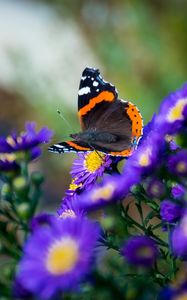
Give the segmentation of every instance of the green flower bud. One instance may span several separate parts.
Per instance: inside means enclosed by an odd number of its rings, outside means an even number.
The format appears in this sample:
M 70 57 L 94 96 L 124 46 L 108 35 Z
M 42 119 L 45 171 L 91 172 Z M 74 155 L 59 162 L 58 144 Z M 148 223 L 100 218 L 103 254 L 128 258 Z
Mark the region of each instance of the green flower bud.
M 33 184 L 37 185 L 41 185 L 43 183 L 44 179 L 43 175 L 39 172 L 33 172 L 31 175 L 31 180 L 33 183 Z
M 115 221 L 115 219 L 114 218 L 110 216 L 111 217 L 103 217 L 101 220 L 101 226 L 106 230 L 110 230 L 114 227 Z
M 25 196 L 28 192 L 28 183 L 26 178 L 22 176 L 20 176 L 16 178 L 13 181 L 13 185 L 14 189 L 18 195 L 23 196 Z
M 21 203 L 21 204 L 17 206 L 17 213 L 20 218 L 24 220 L 27 220 L 29 216 L 30 208 L 29 204 L 27 203 Z

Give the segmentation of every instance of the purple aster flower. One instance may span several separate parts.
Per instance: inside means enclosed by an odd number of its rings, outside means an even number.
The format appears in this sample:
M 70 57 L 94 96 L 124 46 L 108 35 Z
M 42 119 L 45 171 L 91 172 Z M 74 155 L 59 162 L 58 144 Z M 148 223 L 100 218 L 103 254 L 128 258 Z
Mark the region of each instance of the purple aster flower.
M 96 181 L 98 177 L 101 177 L 105 171 L 109 168 L 112 162 L 109 155 L 104 154 L 100 152 L 92 151 L 93 152 L 80 153 L 78 154 L 78 158 L 74 160 L 73 166 L 71 172 L 72 177 L 76 179 L 75 180 L 74 183 L 80 185 L 78 184 L 83 184 L 83 186 L 87 188 L 90 185 Z
M 147 194 L 151 197 L 160 198 L 164 196 L 165 192 L 165 187 L 163 183 L 164 182 L 162 182 L 156 178 L 152 178 L 149 182 L 147 188 Z
M 19 166 L 16 162 L 16 158 L 15 154 L 11 153 L 0 153 L 0 171 L 3 172 L 15 171 L 19 170 Z
M 186 83 L 183 87 L 172 93 L 164 99 L 160 107 L 160 110 L 158 115 L 157 116 L 155 121 L 157 125 L 158 129 L 158 131 L 162 134 L 170 134 L 172 135 L 177 133 L 182 129 L 185 119 L 183 112 L 184 109 L 187 104 L 187 85 Z
M 169 200 L 165 200 L 161 202 L 160 210 L 160 214 L 162 219 L 163 220 L 170 223 L 175 221 L 181 217 L 182 213 L 182 207 L 173 202 Z
M 75 197 L 67 198 L 67 197 L 63 199 L 59 209 L 57 211 L 59 217 L 63 219 L 68 218 L 83 218 L 85 215 L 86 214 L 84 210 L 83 209 L 79 209 L 76 204 L 77 200 L 77 196 L 75 199 Z
M 34 231 L 24 247 L 24 254 L 19 265 L 18 273 L 18 277 L 23 287 L 31 292 L 42 300 L 45 299 L 50 299 L 56 296 L 59 292 L 77 289 L 79 284 L 86 276 L 90 272 L 94 251 L 99 235 L 99 229 L 98 225 L 84 218 L 83 219 L 73 218 L 59 219 L 55 217 L 48 227 L 43 226 Z
M 171 191 L 172 195 L 175 199 L 180 199 L 184 196 L 185 192 L 185 190 L 184 186 L 180 184 L 177 184 L 173 186 Z
M 168 168 L 171 173 L 179 176 L 187 176 L 187 151 L 185 150 L 179 150 L 178 152 L 169 156 L 168 161 Z
M 35 122 L 27 122 L 25 125 L 25 132 L 24 132 L 19 135 L 18 135 L 14 133 L 6 138 L 2 137 L 0 139 L 0 153 L 13 153 L 23 151 L 30 151 L 30 156 L 32 160 L 40 155 L 40 148 L 38 147 L 40 144 L 49 142 L 49 141 L 52 136 L 53 132 L 46 127 L 44 127 L 38 132 L 36 132 L 36 126 Z
M 151 267 L 155 260 L 157 255 L 157 249 L 155 244 L 154 241 L 150 238 L 146 236 L 136 236 L 129 238 L 124 244 L 121 250 L 122 255 L 123 255 L 130 264 L 147 267 Z
M 181 220 L 179 225 L 174 228 L 171 239 L 172 247 L 173 251 L 175 255 L 180 256 L 186 258 L 187 258 L 187 213 L 185 213 Z
M 129 191 L 132 185 L 134 184 L 136 178 L 132 173 L 126 177 L 119 175 L 114 176 L 105 178 L 103 182 L 95 185 L 90 191 L 82 193 L 80 197 L 78 197 L 76 203 L 76 207 L 85 211 L 90 211 L 99 209 L 104 206 L 112 204 L 114 202 L 118 201 L 123 200 Z
M 162 153 L 164 150 L 165 142 L 163 138 L 156 132 L 152 132 L 151 134 L 147 136 L 147 137 L 138 148 L 132 155 L 125 164 L 124 173 L 125 175 L 126 170 L 130 170 L 127 172 L 132 172 L 138 176 L 143 175 L 150 174 L 156 167 L 157 169 L 161 162 Z

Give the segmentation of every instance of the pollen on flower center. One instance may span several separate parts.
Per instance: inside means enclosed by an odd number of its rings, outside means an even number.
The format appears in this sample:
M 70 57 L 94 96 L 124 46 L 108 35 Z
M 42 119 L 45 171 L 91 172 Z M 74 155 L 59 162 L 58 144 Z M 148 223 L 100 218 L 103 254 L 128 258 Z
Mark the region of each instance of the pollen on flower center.
M 63 239 L 55 242 L 50 248 L 48 253 L 46 262 L 46 266 L 49 272 L 55 275 L 61 275 L 65 273 L 70 272 L 75 266 L 77 262 L 79 254 L 79 251 L 77 243 L 72 239 L 70 238 L 65 238 Z
M 141 247 L 143 248 L 139 248 L 137 252 L 137 255 L 141 257 L 141 258 L 145 257 L 143 258 L 151 258 L 153 255 L 153 250 L 149 247 Z
M 185 105 L 187 104 L 187 98 L 185 98 L 180 100 L 179 100 L 174 107 L 171 108 L 167 116 L 167 120 L 170 122 L 173 122 L 177 120 L 183 120 L 184 117 L 182 113 Z
M 185 162 L 180 161 L 176 166 L 176 168 L 179 173 L 183 173 L 187 171 L 187 167 Z
M 84 164 L 86 168 L 90 173 L 94 173 L 95 172 L 101 167 L 104 162 L 105 155 L 103 153 L 99 153 L 99 154 L 95 151 L 88 153 L 85 158 L 84 163 Z
M 11 162 L 15 161 L 16 157 L 15 154 L 9 153 L 4 153 L 0 154 L 0 160 L 4 161 L 8 161 Z
M 59 218 L 65 219 L 71 217 L 72 218 L 76 218 L 76 215 L 74 211 L 70 209 L 68 209 L 66 210 L 59 215 Z
M 146 153 L 143 153 L 139 158 L 139 164 L 143 167 L 145 167 L 149 165 L 150 163 L 149 151 L 147 149 Z
M 9 135 L 6 139 L 6 140 L 9 145 L 14 147 L 16 144 L 15 140 L 10 136 Z
M 109 182 L 106 186 L 96 189 L 98 190 L 93 191 L 91 198 L 93 202 L 95 202 L 101 199 L 105 200 L 106 201 L 111 198 L 112 195 L 114 191 L 115 187 L 115 186 L 110 183 L 109 185 Z

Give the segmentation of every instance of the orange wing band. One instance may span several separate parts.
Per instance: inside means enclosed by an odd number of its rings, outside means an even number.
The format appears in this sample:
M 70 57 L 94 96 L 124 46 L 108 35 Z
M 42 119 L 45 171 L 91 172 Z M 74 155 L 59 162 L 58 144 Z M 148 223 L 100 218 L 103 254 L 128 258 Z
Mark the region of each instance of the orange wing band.
M 78 150 L 84 150 L 87 151 L 92 149 L 89 148 L 80 146 L 73 142 L 69 141 L 65 142 L 74 148 Z
M 112 102 L 114 99 L 114 94 L 112 92 L 106 91 L 101 92 L 98 96 L 97 96 L 91 99 L 90 99 L 89 103 L 80 109 L 78 113 L 79 115 L 79 117 L 81 117 L 86 114 L 87 114 L 87 112 L 94 108 L 96 104 L 97 104 L 103 101 Z
M 129 105 L 126 111 L 132 122 L 132 137 L 140 137 L 142 135 L 143 131 L 143 122 L 142 117 L 138 109 L 135 105 L 130 102 L 129 101 Z
M 108 154 L 112 155 L 117 156 L 122 156 L 127 157 L 131 155 L 133 151 L 133 149 L 131 148 L 124 150 L 120 152 L 111 152 Z

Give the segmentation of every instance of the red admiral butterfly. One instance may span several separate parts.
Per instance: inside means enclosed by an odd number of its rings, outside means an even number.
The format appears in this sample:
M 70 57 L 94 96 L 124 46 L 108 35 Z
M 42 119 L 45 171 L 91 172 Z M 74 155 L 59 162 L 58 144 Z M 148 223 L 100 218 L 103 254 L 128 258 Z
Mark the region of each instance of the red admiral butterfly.
M 136 106 L 130 102 L 118 99 L 118 93 L 114 85 L 107 82 L 102 78 L 98 69 L 92 68 L 86 68 L 82 74 L 78 95 L 78 113 L 82 129 L 82 132 L 70 135 L 73 140 L 60 143 L 51 146 L 48 150 L 52 152 L 62 153 L 67 152 L 83 152 L 96 150 L 115 156 L 122 156 L 126 157 L 131 155 L 133 150 L 135 149 L 142 135 L 143 123 L 142 117 Z

